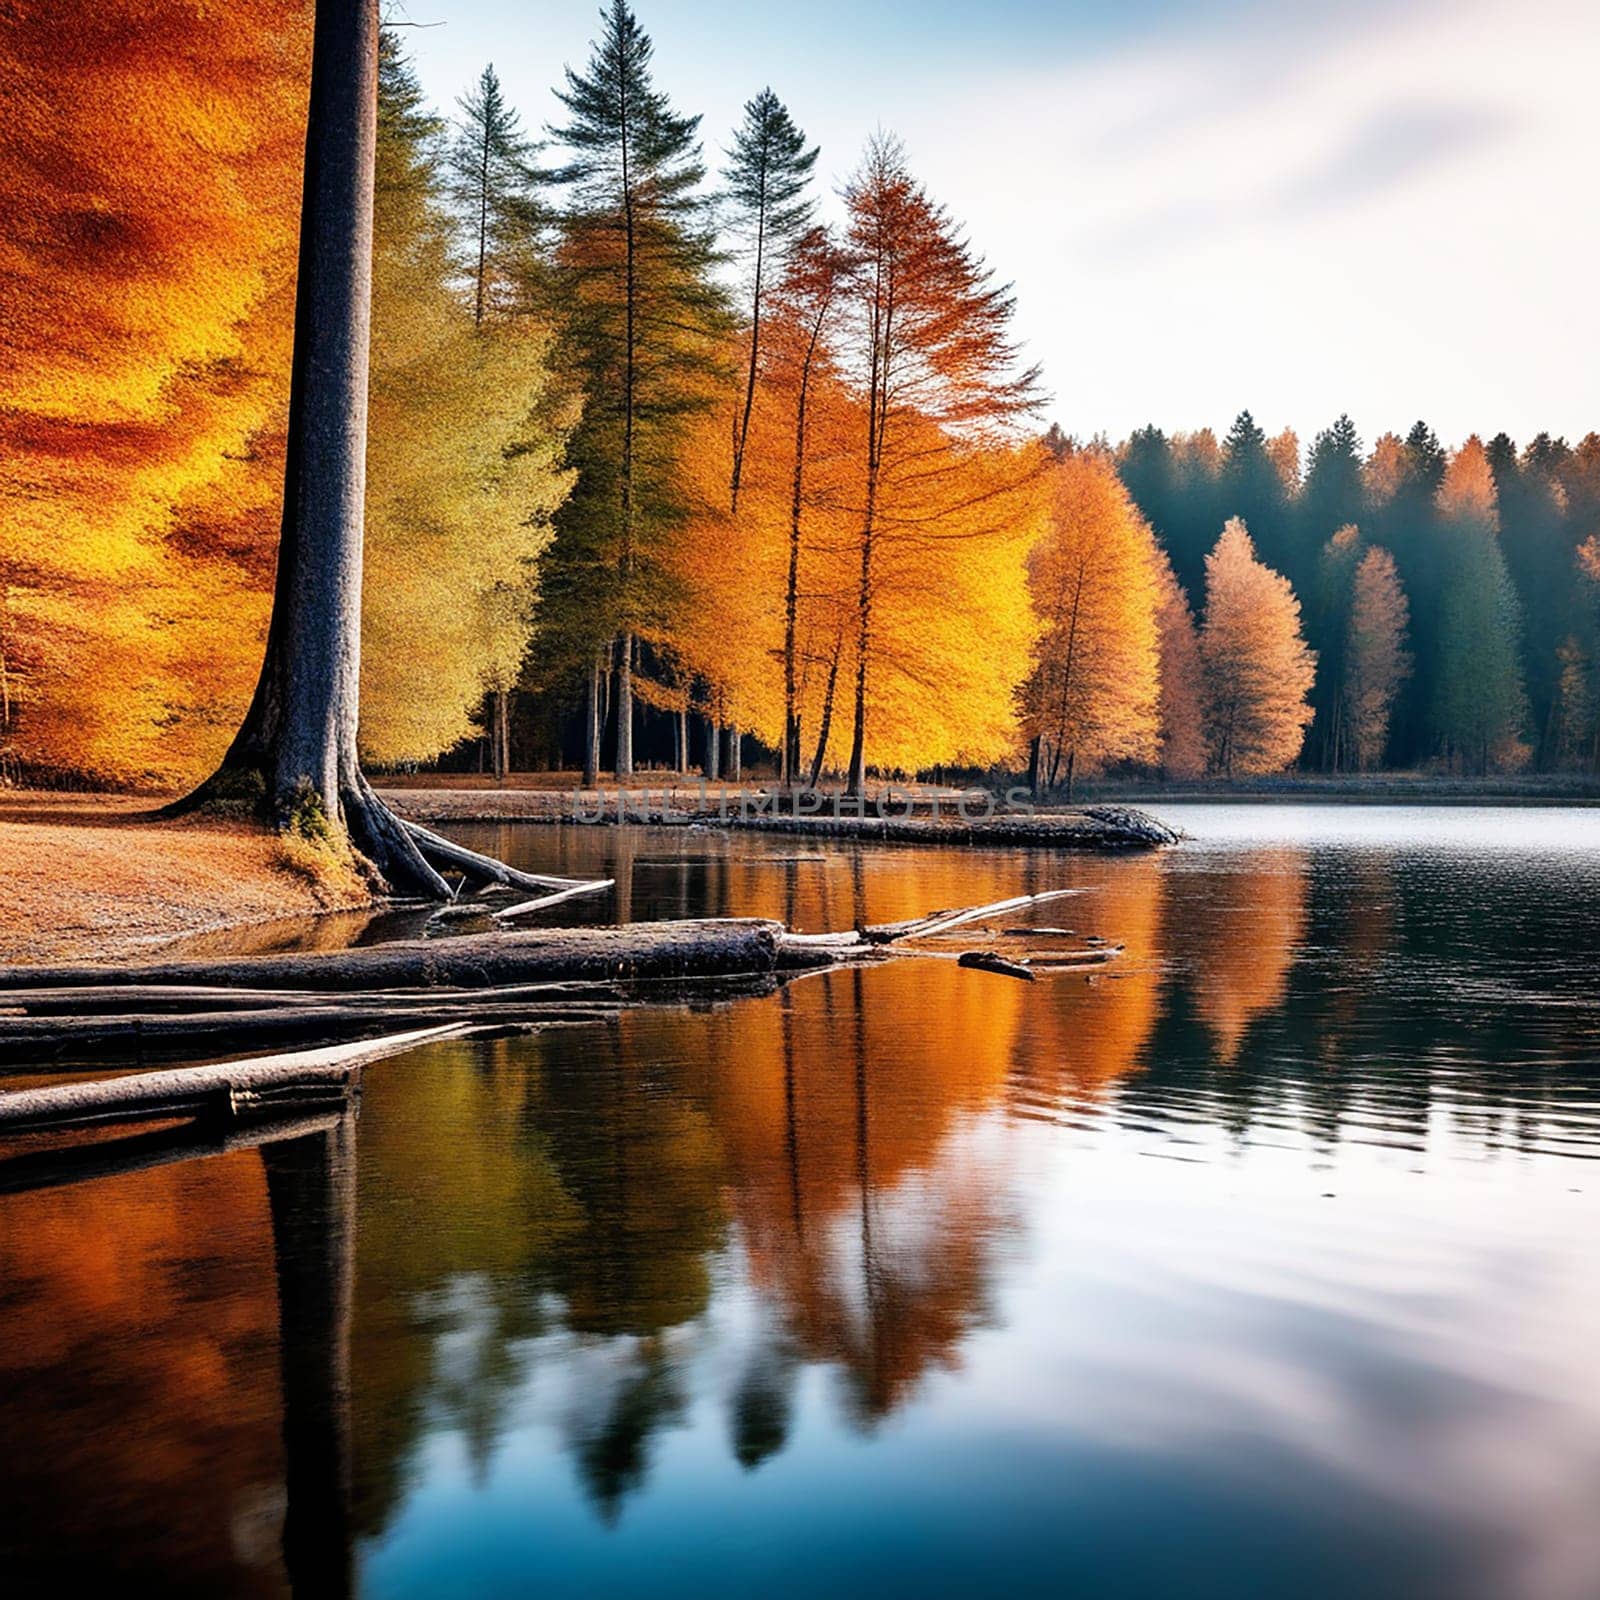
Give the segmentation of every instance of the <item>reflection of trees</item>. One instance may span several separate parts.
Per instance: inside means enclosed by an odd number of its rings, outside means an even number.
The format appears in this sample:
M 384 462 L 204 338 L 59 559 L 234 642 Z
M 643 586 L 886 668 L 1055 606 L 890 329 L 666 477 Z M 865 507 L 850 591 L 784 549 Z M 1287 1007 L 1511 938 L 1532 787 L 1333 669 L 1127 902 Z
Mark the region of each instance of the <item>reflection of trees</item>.
M 1186 896 L 1171 918 L 1172 954 L 1188 966 L 1195 1010 L 1211 1030 L 1219 1063 L 1232 1064 L 1253 1021 L 1279 1006 L 1307 923 L 1307 864 L 1302 850 L 1266 849 L 1244 853 L 1221 871 L 1207 874 L 1205 897 Z
M 202 1130 L 143 1133 L 42 1152 L 43 1169 L 7 1159 L 3 1180 L 50 1184 L 4 1200 L 0 1279 L 22 1299 L 3 1302 L 7 1447 L 0 1455 L 0 1495 L 30 1542 L 7 1561 L 7 1580 L 28 1592 L 280 1593 L 339 1600 L 350 1592 L 350 1293 L 353 1262 L 353 1112 L 288 1124 L 259 1125 L 215 1141 Z
M 910 964 L 830 975 L 792 986 L 771 1006 L 739 1012 L 735 1065 L 712 1043 L 699 1086 L 726 1151 L 728 1182 L 753 1278 L 776 1307 L 774 1322 L 751 1359 L 736 1397 L 735 1433 L 758 1456 L 783 1426 L 794 1361 L 821 1360 L 840 1364 L 862 1418 L 879 1417 L 905 1397 L 928 1367 L 953 1363 L 962 1337 L 986 1315 L 988 1250 L 1001 1224 L 1000 1178 L 986 1152 L 950 1148 L 971 1120 L 996 1103 L 1002 1089 L 1021 999 L 1018 989 L 987 977 Z
M 1087 973 L 1045 975 L 1036 985 L 1017 1029 L 1010 1103 L 1021 1114 L 1052 1112 L 1064 1102 L 1087 1102 L 1101 1098 L 1113 1085 L 1143 1067 L 1146 1047 L 1157 1022 L 1160 1008 L 1159 966 L 1165 954 L 1163 924 L 1165 861 L 1151 853 L 1092 865 L 1087 874 L 1092 892 L 1080 900 L 1062 901 L 1062 912 L 1082 934 L 1097 933 L 1125 946 L 1124 955 L 1106 969 Z
M 283 1583 L 278 1537 L 283 1513 L 283 1448 L 279 1425 L 278 1312 L 266 1188 L 259 1158 L 246 1152 L 0 1199 L 0 1401 L 6 1444 L 0 1451 L 0 1545 L 5 1587 L 17 1593 L 121 1592 L 141 1587 L 165 1594 L 275 1594 Z

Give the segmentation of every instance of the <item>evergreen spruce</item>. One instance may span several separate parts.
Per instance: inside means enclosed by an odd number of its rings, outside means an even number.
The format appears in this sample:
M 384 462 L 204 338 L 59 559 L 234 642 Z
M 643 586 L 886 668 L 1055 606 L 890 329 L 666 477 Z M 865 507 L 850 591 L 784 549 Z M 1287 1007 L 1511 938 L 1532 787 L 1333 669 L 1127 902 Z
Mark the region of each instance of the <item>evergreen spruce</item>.
M 569 119 L 551 132 L 569 156 L 549 177 L 567 194 L 556 272 L 567 323 L 566 350 L 588 400 L 572 451 L 580 482 L 558 524 L 557 559 L 570 580 L 552 585 L 552 598 L 571 597 L 563 620 L 580 635 L 589 661 L 610 638 L 615 638 L 615 770 L 620 778 L 633 772 L 633 678 L 640 630 L 653 631 L 671 597 L 653 558 L 685 512 L 674 441 L 694 413 L 710 405 L 728 313 L 710 274 L 718 259 L 704 194 L 698 117 L 678 116 L 651 77 L 652 44 L 623 0 L 612 0 L 586 72 L 567 71 L 566 88 L 556 91 Z M 586 749 L 594 750 L 594 693 Z
M 761 358 L 762 313 L 769 283 L 781 272 L 785 259 L 814 222 L 815 204 L 808 191 L 819 152 L 816 146 L 807 147 L 805 136 L 769 86 L 748 103 L 725 167 L 726 197 L 749 271 L 748 306 L 749 336 L 741 408 L 735 422 L 730 487 L 730 507 L 736 514 Z

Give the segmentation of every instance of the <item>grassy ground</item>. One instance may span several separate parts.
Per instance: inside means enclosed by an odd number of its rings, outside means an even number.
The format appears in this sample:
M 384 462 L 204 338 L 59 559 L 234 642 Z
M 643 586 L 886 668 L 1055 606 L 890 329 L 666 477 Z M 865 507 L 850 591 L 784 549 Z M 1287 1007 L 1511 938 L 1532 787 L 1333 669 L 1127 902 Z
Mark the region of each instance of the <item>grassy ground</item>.
M 264 829 L 237 822 L 153 819 L 151 798 L 0 790 L 0 963 L 30 963 L 50 960 L 113 961 L 178 936 L 366 903 L 368 895 L 358 879 Z

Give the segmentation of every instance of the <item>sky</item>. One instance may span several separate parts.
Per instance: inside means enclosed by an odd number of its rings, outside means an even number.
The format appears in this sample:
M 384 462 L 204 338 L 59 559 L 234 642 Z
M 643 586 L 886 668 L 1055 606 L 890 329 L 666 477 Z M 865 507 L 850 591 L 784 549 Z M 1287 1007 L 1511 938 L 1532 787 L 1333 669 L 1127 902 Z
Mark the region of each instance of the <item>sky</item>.
M 1053 398 L 1047 415 L 1073 435 L 1122 437 L 1141 424 L 1222 430 L 1246 406 L 1270 433 L 1291 425 L 1305 441 L 1346 410 L 1366 441 L 1425 417 L 1447 441 L 1505 430 L 1522 443 L 1542 428 L 1574 438 L 1600 426 L 1600 182 L 1600 7 L 1591 0 L 1181 0 L 1027 5 L 1023 0 L 635 0 L 638 19 L 655 40 L 657 81 L 682 111 L 702 113 L 707 160 L 717 167 L 745 100 L 769 83 L 823 151 L 817 169 L 829 206 L 875 128 L 900 135 L 916 175 L 954 214 L 1018 300 L 1018 329 Z M 532 130 L 560 119 L 550 87 L 586 60 L 600 20 L 593 0 L 390 0 L 429 96 L 447 111 L 488 61 Z

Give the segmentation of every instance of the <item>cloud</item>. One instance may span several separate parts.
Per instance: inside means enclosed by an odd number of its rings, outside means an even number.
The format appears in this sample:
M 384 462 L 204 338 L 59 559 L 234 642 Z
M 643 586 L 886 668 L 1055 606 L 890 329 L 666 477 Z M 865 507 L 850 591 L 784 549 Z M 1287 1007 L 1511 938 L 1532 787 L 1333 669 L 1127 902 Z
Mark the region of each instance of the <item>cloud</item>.
M 1519 119 L 1504 108 L 1486 103 L 1416 104 L 1386 107 L 1357 126 L 1336 150 L 1286 184 L 1270 204 L 1262 208 L 1262 217 L 1285 219 L 1369 199 L 1489 147 L 1517 129 Z

